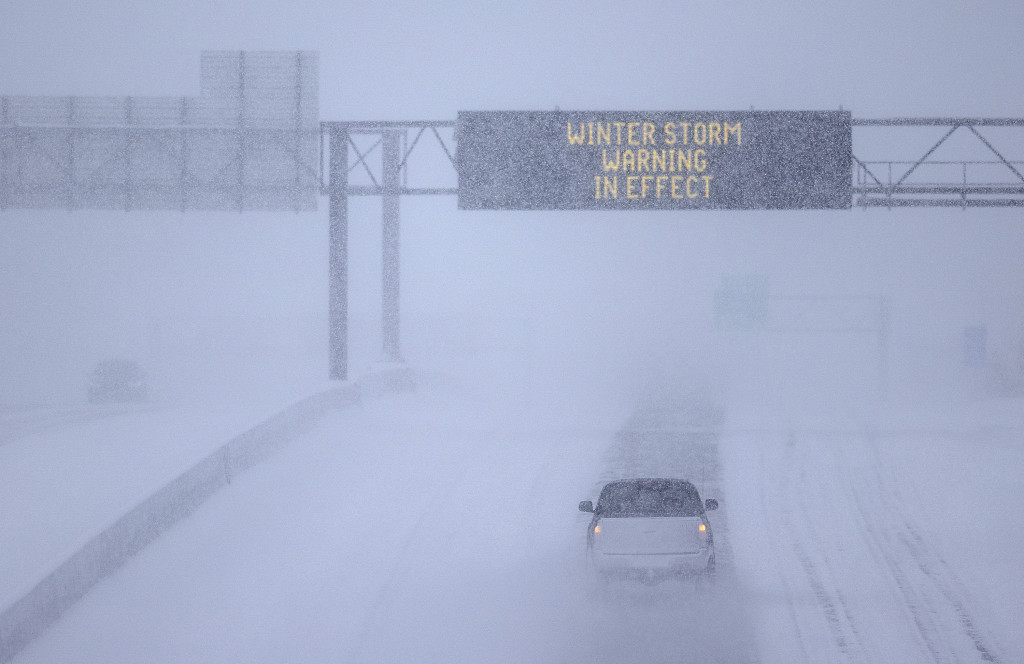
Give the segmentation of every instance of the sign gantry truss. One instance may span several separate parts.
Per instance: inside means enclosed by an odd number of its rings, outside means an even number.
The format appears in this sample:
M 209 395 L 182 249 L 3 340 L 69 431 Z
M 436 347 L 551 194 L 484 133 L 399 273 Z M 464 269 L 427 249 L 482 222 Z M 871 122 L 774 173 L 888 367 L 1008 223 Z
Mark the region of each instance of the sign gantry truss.
M 321 124 L 320 193 L 325 196 L 330 194 L 329 160 L 325 158 L 331 149 L 331 139 L 337 137 L 345 144 L 337 147 L 348 151 L 346 175 L 348 181 L 347 192 L 349 196 L 379 196 L 393 192 L 385 187 L 386 171 L 397 170 L 398 177 L 397 194 L 402 195 L 458 195 L 458 185 L 454 178 L 456 171 L 455 121 L 372 122 L 325 122 Z M 385 157 L 385 141 L 395 136 L 398 152 L 397 161 L 391 156 Z
M 348 196 L 380 196 L 382 201 L 382 309 L 383 363 L 400 362 L 400 232 L 399 201 L 401 195 L 458 195 L 458 188 L 454 180 L 455 168 L 454 121 L 420 122 L 330 122 L 321 124 L 320 192 L 329 198 L 329 374 L 332 379 L 345 379 L 348 374 L 347 328 L 348 324 Z
M 1024 118 L 989 118 L 949 117 L 945 118 L 902 118 L 852 119 L 851 177 L 852 207 L 1024 207 Z M 325 159 L 330 131 L 348 128 L 348 196 L 383 195 L 383 161 L 380 154 L 384 131 L 397 131 L 400 142 L 399 195 L 459 194 L 455 122 L 447 121 L 323 123 L 321 127 L 320 193 L 327 195 L 331 188 Z M 435 154 L 419 159 L 433 148 Z
M 862 207 L 1024 207 L 1024 140 L 1024 118 L 890 118 L 853 120 L 854 134 L 854 205 Z M 932 130 L 933 136 L 924 152 L 916 159 L 897 159 L 862 158 L 871 151 L 881 151 L 903 143 L 907 134 L 922 130 Z M 871 138 L 882 139 L 885 143 L 870 146 Z M 1010 149 L 1017 158 L 1009 159 Z M 877 136 L 865 136 L 870 132 Z

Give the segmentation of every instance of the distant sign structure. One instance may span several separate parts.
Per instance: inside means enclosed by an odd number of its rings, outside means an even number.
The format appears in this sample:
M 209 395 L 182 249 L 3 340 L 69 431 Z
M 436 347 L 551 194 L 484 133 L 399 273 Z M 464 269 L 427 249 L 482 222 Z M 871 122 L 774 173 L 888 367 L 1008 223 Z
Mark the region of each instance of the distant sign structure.
M 983 367 L 986 363 L 988 334 L 987 336 L 987 327 L 983 325 L 972 325 L 966 327 L 964 331 L 963 360 L 964 365 L 970 367 Z
M 819 209 L 849 209 L 852 201 L 852 127 L 849 111 L 536 112 L 532 111 L 460 112 L 457 121 L 459 201 L 460 209 L 552 210 Z
M 753 330 L 765 329 L 768 321 L 770 307 L 769 303 L 770 289 L 767 276 L 762 274 L 752 274 L 748 275 L 736 275 L 723 278 L 722 286 L 715 292 L 715 319 L 717 323 L 727 327 Z
M 0 96 L 0 209 L 39 208 L 90 209 L 262 210 L 316 210 L 319 180 L 318 56 L 311 52 L 243 51 L 205 51 L 201 59 L 201 94 L 197 97 L 52 97 Z

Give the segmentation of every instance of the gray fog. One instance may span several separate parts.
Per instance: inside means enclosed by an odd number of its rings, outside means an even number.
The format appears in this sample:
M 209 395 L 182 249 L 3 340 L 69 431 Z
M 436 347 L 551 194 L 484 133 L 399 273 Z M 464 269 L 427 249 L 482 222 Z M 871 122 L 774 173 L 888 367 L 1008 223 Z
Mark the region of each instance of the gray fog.
M 877 208 L 822 211 L 466 211 L 450 194 L 401 199 L 401 350 L 416 390 L 364 397 L 296 433 L 294 442 L 230 483 L 94 587 L 18 654 L 14 661 L 489 661 L 1012 662 L 1024 660 L 1021 495 L 1024 446 L 1024 228 L 1019 208 Z M 454 120 L 460 110 L 849 110 L 855 119 L 902 117 L 1023 118 L 1024 5 L 1017 3 L 609 2 L 141 2 L 7 0 L 0 8 L 0 96 L 198 96 L 203 50 L 315 51 L 319 58 L 319 118 L 324 121 Z M 328 379 L 328 212 L 322 195 L 316 211 L 0 210 L 0 550 L 0 611 L 6 611 L 85 543 L 219 446 L 309 395 L 339 387 Z M 588 517 L 575 510 L 610 478 L 684 475 L 723 506 L 710 514 L 719 550 L 719 581 L 711 590 L 682 583 L 600 585 L 586 564 Z M 381 369 L 381 204 L 378 197 L 349 198 L 349 385 Z M 150 395 L 141 406 L 99 407 L 86 403 L 90 371 L 110 358 L 130 358 L 145 370 Z M 917 160 L 946 130 L 854 128 L 853 153 L 860 158 Z M 737 282 L 766 289 L 767 320 L 750 327 L 722 317 L 721 294 Z M 988 159 L 992 154 L 962 131 L 935 158 Z M 1024 158 L 1023 129 L 986 131 L 1011 160 Z M 695 406 L 723 414 L 681 427 L 670 412 Z M 454 187 L 454 169 L 438 159 L 425 178 Z M 986 338 L 980 360 L 969 339 L 981 327 Z

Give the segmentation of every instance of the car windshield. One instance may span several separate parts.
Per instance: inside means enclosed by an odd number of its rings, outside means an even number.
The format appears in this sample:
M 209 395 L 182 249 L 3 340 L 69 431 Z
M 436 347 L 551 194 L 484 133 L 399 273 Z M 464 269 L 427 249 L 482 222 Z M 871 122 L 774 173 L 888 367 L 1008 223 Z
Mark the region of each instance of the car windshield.
M 639 516 L 643 517 L 696 516 L 702 512 L 699 495 L 693 485 L 687 482 L 662 480 L 636 480 L 638 481 L 617 482 L 606 485 L 600 496 L 596 512 L 605 517 L 628 517 Z

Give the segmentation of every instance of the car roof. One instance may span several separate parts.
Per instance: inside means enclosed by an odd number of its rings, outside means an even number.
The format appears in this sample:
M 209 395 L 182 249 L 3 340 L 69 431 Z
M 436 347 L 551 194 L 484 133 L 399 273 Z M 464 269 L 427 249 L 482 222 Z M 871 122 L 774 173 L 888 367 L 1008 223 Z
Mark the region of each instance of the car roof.
M 696 490 L 693 484 L 688 480 L 676 478 L 632 478 L 613 481 L 606 484 L 605 487 L 614 486 L 626 486 L 631 485 L 639 487 L 648 487 L 652 488 L 656 487 L 677 486 Z

